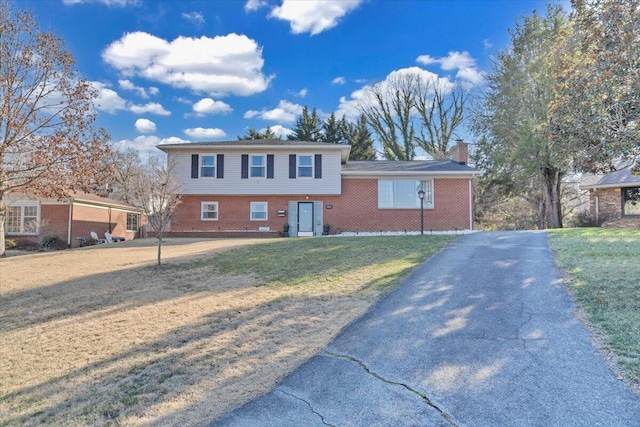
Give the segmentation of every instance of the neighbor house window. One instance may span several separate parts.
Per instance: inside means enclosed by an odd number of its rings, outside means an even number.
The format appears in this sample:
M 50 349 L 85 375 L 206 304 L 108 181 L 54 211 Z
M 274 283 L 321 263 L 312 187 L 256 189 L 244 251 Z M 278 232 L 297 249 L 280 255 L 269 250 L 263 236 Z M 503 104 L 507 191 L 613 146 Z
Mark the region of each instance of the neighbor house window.
M 214 178 L 216 176 L 215 172 L 216 164 L 216 155 L 200 155 L 200 177 L 210 178 Z
M 266 177 L 266 156 L 262 155 L 250 155 L 250 177 L 255 178 L 262 178 Z
M 631 187 L 627 188 L 622 188 L 623 206 L 623 215 L 640 215 L 640 187 Z
M 297 167 L 298 173 L 298 178 L 313 178 L 313 155 L 298 155 L 297 157 L 298 163 Z
M 218 202 L 201 202 L 201 220 L 206 221 L 214 221 L 218 220 Z
M 126 224 L 126 230 L 128 231 L 132 231 L 137 232 L 138 230 L 138 221 L 139 215 L 135 213 L 127 213 Z
M 433 180 L 378 180 L 378 208 L 382 209 L 397 208 L 420 208 L 420 200 L 417 193 L 421 189 L 425 191 L 424 203 L 424 207 L 428 209 L 432 209 L 434 205 L 433 200 Z
M 37 205 L 24 205 L 22 206 L 13 206 L 7 207 L 5 227 L 8 234 L 31 234 L 35 235 L 38 234 L 38 223 L 39 209 Z
M 250 219 L 258 221 L 267 220 L 268 218 L 267 214 L 268 202 L 250 202 Z

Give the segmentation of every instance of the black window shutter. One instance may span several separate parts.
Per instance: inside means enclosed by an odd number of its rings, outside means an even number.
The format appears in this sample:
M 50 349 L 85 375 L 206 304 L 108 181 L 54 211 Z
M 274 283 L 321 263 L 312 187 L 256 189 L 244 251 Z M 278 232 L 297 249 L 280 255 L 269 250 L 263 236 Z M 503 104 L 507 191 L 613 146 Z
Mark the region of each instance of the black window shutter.
M 273 179 L 274 177 L 274 155 L 272 154 L 268 154 L 267 157 L 267 179 Z
M 314 159 L 315 163 L 315 179 L 321 179 L 322 177 L 322 155 L 320 154 L 316 154 Z
M 191 178 L 193 179 L 197 179 L 198 177 L 199 160 L 199 156 L 198 154 L 194 154 L 192 155 L 191 164 Z
M 216 173 L 216 178 L 220 179 L 224 178 L 224 156 L 223 154 L 219 154 L 217 155 L 216 164 L 217 168 Z
M 291 179 L 295 179 L 296 177 L 296 155 L 294 154 L 290 154 L 289 157 L 289 178 Z
M 248 173 L 248 167 L 249 161 L 248 157 L 250 157 L 246 154 L 241 155 L 241 179 L 248 179 L 249 174 Z

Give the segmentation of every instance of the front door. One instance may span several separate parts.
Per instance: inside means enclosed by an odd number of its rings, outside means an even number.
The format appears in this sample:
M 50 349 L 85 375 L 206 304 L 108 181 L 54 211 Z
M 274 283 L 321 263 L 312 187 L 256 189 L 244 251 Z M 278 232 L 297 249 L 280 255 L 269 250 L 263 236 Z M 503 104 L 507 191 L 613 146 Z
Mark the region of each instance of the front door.
M 313 210 L 314 206 L 313 202 L 298 202 L 298 236 L 304 237 L 305 236 L 313 236 Z

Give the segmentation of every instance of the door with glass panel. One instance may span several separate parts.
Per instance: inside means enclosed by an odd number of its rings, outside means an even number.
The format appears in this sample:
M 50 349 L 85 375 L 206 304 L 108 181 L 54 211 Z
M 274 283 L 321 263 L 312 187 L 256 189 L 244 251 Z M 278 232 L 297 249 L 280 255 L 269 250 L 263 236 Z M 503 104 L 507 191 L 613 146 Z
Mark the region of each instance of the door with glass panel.
M 298 202 L 298 236 L 313 236 L 313 202 Z

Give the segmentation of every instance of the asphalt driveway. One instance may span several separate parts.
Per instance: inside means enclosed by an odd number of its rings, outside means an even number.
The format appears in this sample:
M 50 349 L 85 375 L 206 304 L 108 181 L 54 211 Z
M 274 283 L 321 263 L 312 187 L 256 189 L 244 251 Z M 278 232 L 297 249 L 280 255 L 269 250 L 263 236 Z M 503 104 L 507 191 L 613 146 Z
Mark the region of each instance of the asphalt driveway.
M 273 391 L 229 413 L 214 425 L 219 426 L 450 426 L 640 426 L 640 399 L 617 380 L 591 344 L 587 331 L 573 315 L 574 303 L 562 284 L 547 243 L 547 234 L 538 232 L 498 232 L 465 235 L 416 270 L 399 288 L 377 304 L 369 313 L 349 326 L 326 348 L 282 381 Z

